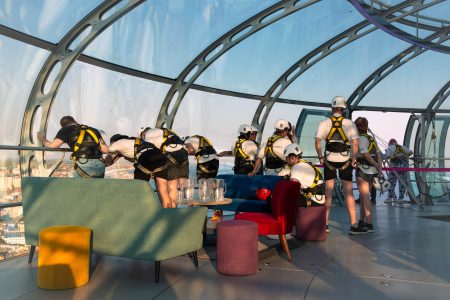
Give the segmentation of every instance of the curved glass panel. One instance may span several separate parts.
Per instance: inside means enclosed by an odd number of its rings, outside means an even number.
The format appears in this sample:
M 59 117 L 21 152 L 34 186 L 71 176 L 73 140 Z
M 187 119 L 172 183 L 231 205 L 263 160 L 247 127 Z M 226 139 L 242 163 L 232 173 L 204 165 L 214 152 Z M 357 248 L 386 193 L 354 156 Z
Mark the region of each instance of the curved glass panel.
M 426 108 L 433 97 L 449 79 L 448 74 L 448 70 L 450 70 L 450 59 L 449 55 L 431 51 L 427 51 L 408 62 L 392 73 L 371 90 L 360 103 L 361 106 L 401 107 L 408 108 Z
M 59 128 L 59 121 L 62 116 L 71 115 L 79 122 L 98 128 L 106 132 L 105 140 L 109 144 L 109 137 L 117 133 L 133 136 L 139 134 L 141 126 L 154 126 L 163 99 L 169 88 L 167 84 L 142 79 L 100 68 L 77 61 L 72 67 L 63 82 L 56 97 L 50 113 L 48 125 L 47 136 L 53 138 Z
M 230 151 L 231 147 L 238 135 L 237 133 L 239 125 L 244 124 L 251 124 L 252 117 L 258 106 L 259 101 L 204 92 L 196 90 L 189 90 L 180 106 L 177 114 L 174 120 L 173 130 L 181 136 L 185 136 L 197 134 L 202 135 L 210 139 L 217 151 Z
M 272 0 L 249 0 L 245 1 L 237 0 L 224 1 L 198 0 L 189 1 L 181 0 L 168 1 L 164 0 L 154 0 L 145 2 L 117 21 L 100 35 L 84 52 L 85 54 L 128 67 L 163 76 L 174 78 L 204 49 L 219 37 L 245 20 L 278 1 Z
M 330 103 L 332 98 L 337 95 L 341 95 L 348 98 L 359 85 L 373 72 L 391 58 L 411 45 L 407 43 L 397 39 L 380 30 L 377 30 L 356 40 L 326 57 L 309 69 L 289 86 L 280 97 L 285 98 L 299 100 L 309 100 L 322 103 Z
M 0 35 L 0 98 L 1 107 L 0 114 L 0 145 L 18 145 L 20 141 L 20 136 L 23 117 L 28 98 L 36 77 L 50 52 L 8 38 Z M 1 153 L 2 155 L 10 153 L 6 151 Z
M 88 1 L 80 0 L 16 0 L 12 1 L 0 1 L 0 24 L 10 27 L 14 29 L 45 40 L 55 43 L 59 41 L 72 27 L 103 1 L 99 0 L 92 0 Z
M 274 23 L 251 36 L 237 45 L 211 65 L 198 79 L 195 83 L 209 86 L 246 93 L 264 95 L 276 79 L 280 76 L 293 64 L 304 55 L 335 35 L 364 19 L 358 13 L 354 11 L 349 3 L 342 1 L 325 0 L 294 13 Z

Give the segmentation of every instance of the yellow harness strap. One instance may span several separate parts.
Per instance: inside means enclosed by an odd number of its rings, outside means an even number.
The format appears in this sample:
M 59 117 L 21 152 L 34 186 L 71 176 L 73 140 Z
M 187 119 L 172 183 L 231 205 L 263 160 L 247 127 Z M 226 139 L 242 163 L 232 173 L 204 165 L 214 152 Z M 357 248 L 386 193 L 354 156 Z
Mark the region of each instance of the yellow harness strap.
M 306 189 L 301 189 L 300 193 L 301 192 L 306 198 L 311 198 L 314 194 L 311 192 L 306 192 L 306 190 L 311 189 L 312 189 L 317 186 L 319 180 L 321 180 L 322 176 L 322 175 L 319 169 L 310 162 L 305 160 L 301 160 L 299 161 L 309 165 L 314 169 L 315 173 L 315 177 L 313 182 L 311 186 Z
M 402 146 L 398 145 L 395 145 L 395 149 L 396 147 L 394 154 L 393 153 L 393 158 L 397 158 L 398 156 L 402 155 L 406 156 L 407 153 L 405 151 Z
M 273 148 L 273 144 L 282 137 L 277 135 L 269 137 L 267 144 L 264 151 L 264 156 L 266 156 L 269 151 L 271 155 L 276 158 L 280 158 L 281 159 L 279 156 L 274 153 Z
M 343 116 L 338 117 L 332 116 L 331 115 L 330 119 L 332 122 L 332 127 L 328 135 L 327 134 L 326 142 L 329 142 L 335 133 L 337 131 L 340 136 L 342 140 L 345 144 L 349 144 L 348 138 L 346 136 L 343 130 L 342 126 L 342 122 L 344 118 Z
M 202 136 L 197 135 L 191 136 L 199 139 L 199 146 L 195 154 L 194 155 L 198 162 L 199 161 L 201 154 L 200 156 L 200 152 L 204 149 L 205 146 L 211 146 L 212 148 L 212 143 L 206 138 Z
M 236 152 L 239 152 L 244 159 L 248 160 L 251 158 L 243 151 L 242 146 L 243 142 L 247 141 L 245 140 L 247 139 L 238 139 L 235 144 L 234 152 L 234 156 L 236 156 Z
M 165 150 L 167 146 L 165 143 L 167 140 L 170 134 L 175 135 L 177 135 L 174 132 L 166 128 L 161 129 L 163 130 L 163 138 L 161 151 L 164 153 L 166 152 Z
M 364 134 L 362 134 L 360 135 L 366 137 L 369 141 L 368 153 L 372 156 L 376 156 L 376 154 L 379 150 L 378 151 L 378 147 L 373 137 L 366 133 Z M 362 153 L 360 156 L 363 157 Z
M 81 128 L 80 133 L 74 147 L 73 153 L 76 153 L 79 149 L 84 139 L 86 133 L 88 133 L 94 140 L 97 145 L 99 145 L 99 139 L 93 131 L 86 126 L 84 125 L 80 125 Z M 77 160 L 78 159 L 74 156 L 72 156 L 72 160 L 76 162 Z

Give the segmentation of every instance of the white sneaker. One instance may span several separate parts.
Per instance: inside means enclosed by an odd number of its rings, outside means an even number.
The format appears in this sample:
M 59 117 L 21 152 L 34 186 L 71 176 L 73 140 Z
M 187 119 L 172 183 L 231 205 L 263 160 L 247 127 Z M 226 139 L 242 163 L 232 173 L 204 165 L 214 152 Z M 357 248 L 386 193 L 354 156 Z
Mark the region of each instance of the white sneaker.
M 389 205 L 395 202 L 397 200 L 393 198 L 387 198 L 384 202 L 384 204 L 388 204 Z

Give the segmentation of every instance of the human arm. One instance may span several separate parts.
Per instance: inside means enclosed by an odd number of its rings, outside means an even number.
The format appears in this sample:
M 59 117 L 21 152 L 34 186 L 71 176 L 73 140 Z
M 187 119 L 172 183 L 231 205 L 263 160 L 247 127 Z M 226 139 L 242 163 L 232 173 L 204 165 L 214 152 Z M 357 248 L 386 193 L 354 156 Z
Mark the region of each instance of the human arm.
M 255 165 L 253 171 L 248 174 L 250 176 L 255 176 L 258 172 L 262 164 L 263 160 L 262 158 L 258 157 L 256 159 Z
M 227 156 L 231 156 L 233 155 L 232 151 L 223 151 L 219 153 L 216 155 L 219 157 Z
M 64 141 L 58 138 L 56 138 L 52 141 L 47 140 L 44 133 L 42 132 L 37 132 L 37 137 L 44 147 L 53 148 L 59 148 L 63 143 L 64 145 Z
M 119 159 L 123 156 L 119 154 L 115 154 L 113 155 L 109 153 L 104 159 L 105 165 L 107 167 L 111 166 L 113 164 Z
M 351 165 L 354 167 L 356 167 L 356 159 L 358 151 L 359 144 L 358 142 L 358 138 L 354 138 L 353 140 L 352 138 L 352 148 Z
M 324 160 L 321 142 L 321 138 L 316 137 L 315 140 L 315 145 L 316 153 L 317 153 L 320 164 L 323 164 L 324 162 Z
M 109 150 L 106 144 L 102 138 L 100 140 L 99 138 L 100 150 L 103 154 L 108 154 L 109 152 Z

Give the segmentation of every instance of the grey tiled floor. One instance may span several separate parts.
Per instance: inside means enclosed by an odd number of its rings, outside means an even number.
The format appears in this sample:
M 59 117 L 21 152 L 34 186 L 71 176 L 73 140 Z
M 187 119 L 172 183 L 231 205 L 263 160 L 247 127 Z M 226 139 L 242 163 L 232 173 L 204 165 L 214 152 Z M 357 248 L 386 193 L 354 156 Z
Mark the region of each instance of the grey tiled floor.
M 36 258 L 29 267 L 26 256 L 0 263 L 0 299 L 273 299 L 450 299 L 450 223 L 422 218 L 419 216 L 440 215 L 450 215 L 450 205 L 435 205 L 421 210 L 415 207 L 410 209 L 378 205 L 375 209 L 375 233 L 362 236 L 348 236 L 347 231 L 349 226 L 345 208 L 334 207 L 331 216 L 331 232 L 325 242 L 290 242 L 298 247 L 292 250 L 293 261 L 288 262 L 284 254 L 275 255 L 260 263 L 258 274 L 245 277 L 224 276 L 216 272 L 213 247 L 200 252 L 200 267 L 195 269 L 190 259 L 185 256 L 161 262 L 161 280 L 159 284 L 154 283 L 154 263 L 114 257 L 103 257 L 95 269 L 88 284 L 76 289 L 57 291 L 42 290 L 36 287 Z M 259 241 L 274 248 L 277 242 L 261 237 Z

